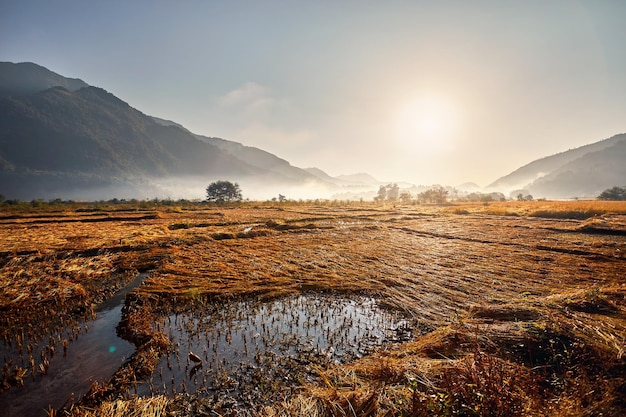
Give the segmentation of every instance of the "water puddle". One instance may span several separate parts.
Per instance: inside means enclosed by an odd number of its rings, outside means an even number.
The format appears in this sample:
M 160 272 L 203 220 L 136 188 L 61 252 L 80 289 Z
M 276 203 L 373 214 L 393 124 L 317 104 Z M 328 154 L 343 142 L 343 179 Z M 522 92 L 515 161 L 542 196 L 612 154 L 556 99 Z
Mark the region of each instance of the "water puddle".
M 409 322 L 398 311 L 381 308 L 374 298 L 355 296 L 349 298 L 317 293 L 279 299 L 269 302 L 233 301 L 227 304 L 205 306 L 192 313 L 171 315 L 155 325 L 156 329 L 166 333 L 174 345 L 170 354 L 164 357 L 149 381 L 135 388 L 135 392 L 140 395 L 184 393 L 215 396 L 226 394 L 239 406 L 247 408 L 272 400 L 272 393 L 283 395 L 293 389 L 311 381 L 319 375 L 319 369 L 334 363 L 347 362 L 393 343 L 410 340 L 412 331 Z
M 78 399 L 87 392 L 93 381 L 107 379 L 131 356 L 135 349 L 131 343 L 117 336 L 116 328 L 121 318 L 121 311 L 127 293 L 139 285 L 148 274 L 141 274 L 128 285 L 96 309 L 96 319 L 83 322 L 76 328 L 65 328 L 55 334 L 31 340 L 25 338 L 21 349 L 5 344 L 0 345 L 0 351 L 6 364 L 16 365 L 30 372 L 24 379 L 24 387 L 14 387 L 0 394 L 0 408 L 3 416 L 43 416 L 48 406 L 57 409 L 64 405 L 68 399 Z

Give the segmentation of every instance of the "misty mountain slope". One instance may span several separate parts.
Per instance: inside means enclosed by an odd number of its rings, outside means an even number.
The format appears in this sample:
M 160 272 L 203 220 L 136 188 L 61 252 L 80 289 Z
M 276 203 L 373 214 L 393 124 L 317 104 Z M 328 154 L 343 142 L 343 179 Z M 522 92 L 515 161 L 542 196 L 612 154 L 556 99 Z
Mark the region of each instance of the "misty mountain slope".
M 585 154 L 579 158 L 567 163 L 545 176 L 534 181 L 528 188 L 533 195 L 541 197 L 546 196 L 559 198 L 584 197 L 594 197 L 598 195 L 604 190 L 613 186 L 626 186 L 626 135 L 619 135 L 621 140 L 614 142 L 612 146 L 596 151 Z
M 232 156 L 250 165 L 273 174 L 274 178 L 293 183 L 298 182 L 316 180 L 315 176 L 310 175 L 306 170 L 293 166 L 287 161 L 271 153 L 255 147 L 247 146 L 237 142 L 215 137 L 209 137 L 192 133 L 181 125 L 172 121 L 154 117 L 152 118 L 159 124 L 165 126 L 172 126 L 177 127 L 191 134 L 201 141 L 217 147 Z
M 263 170 L 245 163 L 212 145 L 198 140 L 195 136 L 175 126 L 163 126 L 103 89 L 87 87 L 71 92 L 59 86 L 30 95 L 17 97 L 3 96 L 0 100 L 0 192 L 13 198 L 31 198 L 64 195 L 69 191 L 75 192 L 77 187 L 87 189 L 109 185 L 148 187 L 154 179 L 192 176 L 210 179 L 214 177 L 236 178 L 266 174 Z
M 331 176 L 319 168 L 311 167 L 304 170 L 324 181 L 343 187 L 377 187 L 382 183 L 369 174 L 365 173 L 360 173 L 345 175 L 340 175 L 336 177 Z
M 27 97 L 0 99 L 0 155 L 16 169 L 39 171 L 74 171 L 80 173 L 127 177 L 178 175 L 198 175 L 214 172 L 254 174 L 256 170 L 222 152 L 217 148 L 199 141 L 177 128 L 160 126 L 150 118 L 104 90 L 94 87 L 88 87 L 72 92 L 56 87 Z
M 322 170 L 318 168 L 314 167 L 309 167 L 311 168 L 305 168 L 305 172 L 306 171 L 312 175 L 313 175 L 321 180 L 333 183 L 337 181 L 337 179 L 331 176 Z
M 381 184 L 381 182 L 369 174 L 365 173 L 355 173 L 357 174 L 340 175 L 335 178 L 349 183 L 365 185 L 376 185 Z
M 626 134 L 620 134 L 604 140 L 543 158 L 534 161 L 516 170 L 509 174 L 498 179 L 487 187 L 496 189 L 507 188 L 523 188 L 534 181 L 555 171 L 567 164 L 589 153 L 603 150 L 612 146 L 618 142 L 626 138 Z
M 63 77 L 35 64 L 17 64 L 3 63 L 0 68 L 4 88 L 0 94 L 0 193 L 9 198 L 29 199 L 36 198 L 104 198 L 121 197 L 119 191 L 124 189 L 124 196 L 142 198 L 155 195 L 201 197 L 208 182 L 217 179 L 244 181 L 252 188 L 282 189 L 287 186 L 291 190 L 313 183 L 318 187 L 321 183 L 311 174 L 266 151 L 221 139 L 195 135 L 178 123 L 148 116 L 101 88 L 89 86 L 84 82 Z
M 79 79 L 66 78 L 39 65 L 27 62 L 23 63 L 0 62 L 0 95 L 25 95 L 34 93 L 54 87 L 62 87 L 69 91 L 75 91 L 84 87 L 88 87 L 88 84 Z
M 305 170 L 293 166 L 287 161 L 278 157 L 271 153 L 255 147 L 246 146 L 240 143 L 219 138 L 201 136 L 200 134 L 195 136 L 203 141 L 215 146 L 244 162 L 250 165 L 270 171 L 293 181 L 309 181 L 317 179 Z
M 534 161 L 503 177 L 491 184 L 489 188 L 516 192 L 520 189 L 525 189 L 535 197 L 552 198 L 597 197 L 604 189 L 626 185 L 626 134 L 619 134 L 610 138 Z

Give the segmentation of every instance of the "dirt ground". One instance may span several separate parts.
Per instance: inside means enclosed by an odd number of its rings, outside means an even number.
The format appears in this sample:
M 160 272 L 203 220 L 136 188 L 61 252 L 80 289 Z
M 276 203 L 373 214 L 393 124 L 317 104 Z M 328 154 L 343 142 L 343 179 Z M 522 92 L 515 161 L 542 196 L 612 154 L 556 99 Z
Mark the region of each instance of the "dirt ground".
M 621 415 L 626 413 L 626 204 L 594 202 L 527 202 L 437 206 L 356 204 L 247 204 L 236 208 L 195 205 L 143 207 L 73 208 L 0 212 L 0 330 L 5 344 L 19 345 L 22 340 L 46 336 L 61 326 L 75 326 L 93 313 L 95 307 L 141 271 L 150 273 L 141 286 L 128 295 L 120 330 L 138 348 L 133 358 L 107 381 L 98 381 L 78 404 L 55 413 L 62 415 L 111 415 L 124 408 L 127 414 L 149 406 L 155 415 L 364 415 Z M 305 384 L 279 384 L 262 395 L 247 395 L 244 402 L 198 392 L 145 398 L 132 396 L 132 385 L 151 376 L 166 353 L 178 349 L 156 325 L 174 312 L 191 312 L 232 300 L 255 298 L 258 302 L 307 293 L 376 297 L 385 307 L 404 312 L 413 327 L 412 339 L 348 362 L 314 366 L 316 378 Z M 32 373 L 44 374 L 47 358 L 43 353 L 26 368 L 3 364 L 2 391 L 19 384 Z

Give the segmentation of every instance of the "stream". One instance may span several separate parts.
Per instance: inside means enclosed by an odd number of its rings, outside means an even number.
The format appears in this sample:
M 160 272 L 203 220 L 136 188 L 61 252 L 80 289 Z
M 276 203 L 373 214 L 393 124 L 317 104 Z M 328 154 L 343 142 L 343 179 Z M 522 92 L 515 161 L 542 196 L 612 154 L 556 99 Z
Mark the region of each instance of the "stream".
M 96 319 L 81 324 L 81 332 L 77 339 L 68 344 L 66 353 L 60 346 L 52 359 L 45 375 L 30 375 L 24 379 L 24 387 L 14 387 L 0 394 L 0 417 L 45 416 L 49 407 L 57 409 L 78 399 L 87 392 L 93 382 L 106 380 L 132 355 L 135 349 L 134 345 L 116 335 L 116 327 L 120 321 L 125 298 L 128 293 L 139 285 L 148 274 L 143 273 L 138 275 L 133 281 L 109 299 L 98 306 L 96 310 Z M 18 362 L 18 354 L 5 345 L 0 345 L 0 351 L 4 357 L 13 357 L 14 362 Z M 34 352 L 40 351 L 43 346 L 35 346 Z

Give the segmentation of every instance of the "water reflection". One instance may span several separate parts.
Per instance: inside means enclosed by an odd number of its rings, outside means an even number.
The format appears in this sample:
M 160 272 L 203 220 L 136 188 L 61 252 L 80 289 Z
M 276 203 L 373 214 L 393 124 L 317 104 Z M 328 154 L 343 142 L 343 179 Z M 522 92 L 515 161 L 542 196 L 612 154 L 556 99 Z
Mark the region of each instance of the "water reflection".
M 168 335 L 174 347 L 169 355 L 165 356 L 148 382 L 136 388 L 138 394 L 210 393 L 215 392 L 228 393 L 244 402 L 252 396 L 258 401 L 262 400 L 263 392 L 302 385 L 316 377 L 316 367 L 352 360 L 391 343 L 407 340 L 411 337 L 411 328 L 400 312 L 381 308 L 373 298 L 365 297 L 347 298 L 329 295 L 309 294 L 262 303 L 247 301 L 234 301 L 224 305 L 206 306 L 193 313 L 171 315 L 154 327 Z
M 95 380 L 106 380 L 134 353 L 134 345 L 116 335 L 116 328 L 121 318 L 121 312 L 126 294 L 141 283 L 147 274 L 141 274 L 134 281 L 96 309 L 96 319 L 88 321 L 56 331 L 53 329 L 47 337 L 25 339 L 20 350 L 15 343 L 2 345 L 1 350 L 5 363 L 30 370 L 24 381 L 24 387 L 14 387 L 0 395 L 0 414 L 7 417 L 44 416 L 48 406 L 57 409 L 73 398 L 77 400 L 84 394 Z M 35 356 L 38 360 L 35 366 Z

